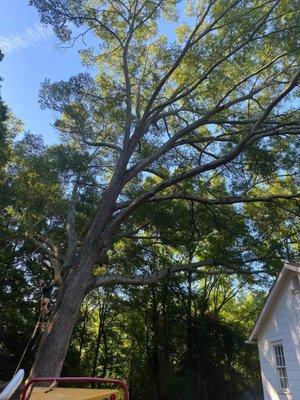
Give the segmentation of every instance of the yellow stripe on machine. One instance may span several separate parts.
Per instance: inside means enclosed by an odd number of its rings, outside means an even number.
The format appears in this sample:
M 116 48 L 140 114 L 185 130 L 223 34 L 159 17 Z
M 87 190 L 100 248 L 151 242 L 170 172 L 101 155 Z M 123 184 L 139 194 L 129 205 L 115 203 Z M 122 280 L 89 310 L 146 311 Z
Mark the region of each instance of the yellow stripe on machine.
M 30 400 L 110 400 L 110 396 L 114 394 L 118 399 L 118 390 L 95 389 L 75 388 L 54 388 L 50 389 L 45 387 L 34 387 L 30 396 Z

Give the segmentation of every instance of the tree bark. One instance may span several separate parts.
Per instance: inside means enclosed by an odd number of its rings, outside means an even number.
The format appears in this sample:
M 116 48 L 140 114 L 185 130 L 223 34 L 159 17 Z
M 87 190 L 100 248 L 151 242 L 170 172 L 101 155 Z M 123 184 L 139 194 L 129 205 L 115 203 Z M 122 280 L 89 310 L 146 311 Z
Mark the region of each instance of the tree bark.
M 69 347 L 70 339 L 80 313 L 80 308 L 83 301 L 88 292 L 92 289 L 91 285 L 92 279 L 92 269 L 105 245 L 105 241 L 109 239 L 103 231 L 108 219 L 113 211 L 120 188 L 120 184 L 112 185 L 103 195 L 97 210 L 92 224 L 86 237 L 79 253 L 71 265 L 64 265 L 61 272 L 67 271 L 62 274 L 62 282 L 55 310 L 48 324 L 44 333 L 30 373 L 30 378 L 35 377 L 43 377 L 60 376 L 64 361 Z
M 51 318 L 47 324 L 32 368 L 30 374 L 30 378 L 37 377 L 42 377 L 59 376 L 61 372 L 68 349 L 71 336 L 80 313 L 80 307 L 85 297 L 87 288 L 90 281 L 90 264 L 83 263 L 72 270 L 71 269 L 64 284 L 62 286 L 59 295 L 56 308 Z

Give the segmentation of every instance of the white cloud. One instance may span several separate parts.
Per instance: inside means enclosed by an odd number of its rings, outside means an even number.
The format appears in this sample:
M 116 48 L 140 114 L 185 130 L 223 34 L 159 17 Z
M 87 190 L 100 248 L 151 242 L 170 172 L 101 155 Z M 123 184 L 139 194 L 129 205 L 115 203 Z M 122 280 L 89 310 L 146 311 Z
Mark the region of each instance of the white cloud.
M 21 33 L 11 34 L 4 36 L 0 36 L 0 48 L 4 54 L 11 53 L 18 50 L 27 48 L 34 45 L 36 43 L 41 41 L 46 40 L 52 36 L 53 34 L 51 29 L 44 26 L 38 23 L 37 23 L 31 27 L 28 27 L 25 31 Z

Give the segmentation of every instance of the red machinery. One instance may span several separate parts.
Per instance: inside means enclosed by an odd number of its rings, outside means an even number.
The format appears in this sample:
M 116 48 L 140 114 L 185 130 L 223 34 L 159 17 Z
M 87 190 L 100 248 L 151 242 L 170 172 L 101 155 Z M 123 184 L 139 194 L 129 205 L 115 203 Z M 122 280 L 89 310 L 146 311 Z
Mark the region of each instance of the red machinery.
M 114 390 L 96 389 L 65 388 L 49 387 L 40 387 L 32 388 L 38 383 L 58 383 L 62 382 L 67 383 L 91 383 L 112 384 L 123 390 L 123 400 L 129 400 L 129 393 L 127 385 L 123 381 L 116 379 L 89 377 L 49 377 L 45 378 L 41 377 L 39 378 L 34 378 L 28 381 L 23 390 L 20 400 L 27 400 L 31 399 L 35 400 L 50 400 L 54 399 L 79 400 L 105 400 L 117 400 L 118 391 Z

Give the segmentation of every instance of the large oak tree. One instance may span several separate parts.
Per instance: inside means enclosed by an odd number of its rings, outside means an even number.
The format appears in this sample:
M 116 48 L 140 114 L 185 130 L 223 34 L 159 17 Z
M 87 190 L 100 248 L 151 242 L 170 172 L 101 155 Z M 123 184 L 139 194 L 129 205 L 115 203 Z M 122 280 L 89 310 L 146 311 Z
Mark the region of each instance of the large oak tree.
M 112 285 L 146 285 L 156 282 L 168 274 L 210 266 L 215 270 L 225 266 L 222 257 L 208 258 L 205 251 L 185 263 L 176 261 L 164 269 L 146 271 L 138 268 L 127 271 L 113 261 L 112 247 L 121 237 L 143 237 L 149 223 L 134 223 L 135 216 L 142 208 L 155 210 L 162 202 L 185 201 L 210 207 L 299 198 L 295 185 L 289 184 L 297 172 L 297 147 L 300 124 L 296 98 L 300 76 L 297 36 L 299 32 L 299 13 L 293 0 L 237 0 L 233 1 L 203 0 L 186 4 L 188 14 L 183 18 L 184 2 L 159 0 L 30 0 L 39 12 L 43 23 L 52 25 L 60 40 L 70 45 L 82 40 L 83 46 L 81 53 L 83 62 L 98 69 L 94 77 L 81 73 L 66 82 L 44 82 L 40 96 L 42 106 L 51 108 L 59 113 L 55 126 L 62 132 L 63 143 L 50 158 L 55 159 L 59 151 L 64 191 L 63 196 L 69 199 L 65 219 L 66 241 L 49 238 L 45 227 L 30 237 L 48 256 L 60 285 L 56 306 L 40 343 L 31 375 L 54 376 L 60 373 L 81 305 L 86 295 L 96 287 Z M 88 223 L 81 227 L 82 202 L 88 195 L 91 205 Z M 177 38 L 160 34 L 168 20 L 176 27 Z M 53 214 L 47 224 L 63 230 Z M 245 263 L 251 261 L 246 250 L 240 257 Z M 174 215 L 174 230 L 181 215 Z M 85 41 L 93 43 L 93 47 L 85 46 Z M 102 265 L 102 273 L 96 273 Z

